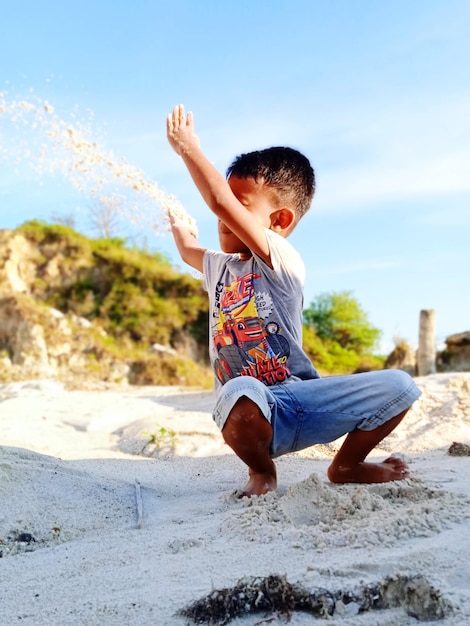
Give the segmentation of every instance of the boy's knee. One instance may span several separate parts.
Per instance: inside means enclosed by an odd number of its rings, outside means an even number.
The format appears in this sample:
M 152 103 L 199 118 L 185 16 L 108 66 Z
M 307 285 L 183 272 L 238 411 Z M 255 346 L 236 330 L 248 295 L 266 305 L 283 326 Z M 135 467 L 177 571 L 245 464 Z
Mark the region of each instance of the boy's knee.
M 380 382 L 383 388 L 387 390 L 387 392 L 393 395 L 400 396 L 401 394 L 410 393 L 412 396 L 419 395 L 418 389 L 411 375 L 404 371 L 399 369 L 387 369 L 385 370 L 381 370 L 373 373 L 374 376 L 379 376 L 380 378 L 374 379 Z
M 399 388 L 401 387 L 406 388 L 414 383 L 412 376 L 403 370 L 396 369 L 383 370 L 386 371 L 389 378 L 395 386 Z
M 262 441 L 269 443 L 272 438 L 272 428 L 270 423 L 263 414 L 258 405 L 246 396 L 242 396 L 237 401 L 230 412 L 222 431 L 222 435 L 227 443 L 236 439 L 245 439 L 247 432 L 249 437 L 246 441 Z
M 228 415 L 228 419 L 230 419 L 234 422 L 241 423 L 245 422 L 248 423 L 258 418 L 265 419 L 258 405 L 252 400 L 246 396 L 242 396 L 237 401 Z

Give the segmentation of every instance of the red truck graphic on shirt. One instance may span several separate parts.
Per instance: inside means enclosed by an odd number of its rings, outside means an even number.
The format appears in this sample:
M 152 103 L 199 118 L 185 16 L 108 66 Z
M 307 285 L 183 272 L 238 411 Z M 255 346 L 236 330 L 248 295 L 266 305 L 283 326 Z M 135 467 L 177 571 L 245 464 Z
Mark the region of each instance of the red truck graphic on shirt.
M 226 318 L 221 329 L 217 330 L 214 337 L 214 342 L 218 355 L 214 363 L 215 373 L 222 384 L 237 376 L 254 376 L 268 385 L 283 382 L 290 374 L 286 364 L 290 352 L 288 340 L 279 333 L 279 326 L 275 323 L 268 324 L 266 331 L 262 325 L 260 319 L 254 316 L 246 317 Z
M 252 316 L 236 319 L 227 318 L 223 323 L 222 329 L 217 331 L 214 338 L 215 347 L 218 351 L 225 346 L 234 344 L 239 346 L 243 350 L 247 350 L 255 346 L 262 341 L 264 334 L 259 318 Z

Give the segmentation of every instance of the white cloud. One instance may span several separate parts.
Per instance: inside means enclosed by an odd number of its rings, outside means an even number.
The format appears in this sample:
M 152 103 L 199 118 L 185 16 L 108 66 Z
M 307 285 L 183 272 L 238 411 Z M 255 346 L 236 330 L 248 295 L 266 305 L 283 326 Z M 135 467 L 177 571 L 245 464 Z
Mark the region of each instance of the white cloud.
M 433 155 L 425 154 L 425 149 L 421 155 L 416 154 L 398 163 L 386 158 L 378 163 L 363 163 L 361 167 L 353 167 L 347 170 L 329 171 L 324 174 L 319 185 L 316 200 L 318 210 L 332 210 L 343 211 L 361 209 L 392 200 L 399 200 L 430 197 L 434 194 L 468 193 L 470 189 L 470 174 L 468 166 L 470 162 L 470 148 L 453 154 Z
M 335 146 L 339 153 L 349 155 L 352 164 L 344 165 L 346 159 L 343 155 L 337 166 L 333 163 L 324 171 L 320 172 L 317 197 L 317 209 L 340 212 L 366 208 L 392 200 L 426 198 L 436 194 L 467 194 L 470 190 L 470 118 L 467 113 L 470 108 L 470 97 L 465 96 L 460 99 L 440 102 L 426 109 L 423 102 L 415 101 L 411 107 L 405 101 L 386 111 L 380 111 L 366 121 L 362 115 L 353 123 L 349 115 L 341 135 L 334 136 Z M 329 138 L 323 135 L 321 139 L 324 143 Z
M 317 268 L 315 272 L 318 277 L 323 276 L 329 276 L 338 274 L 341 275 L 366 271 L 369 272 L 379 270 L 383 270 L 394 269 L 403 265 L 403 261 L 393 260 L 382 260 L 370 259 L 372 260 L 363 261 L 359 263 L 347 264 L 335 266 L 330 266 L 323 268 Z

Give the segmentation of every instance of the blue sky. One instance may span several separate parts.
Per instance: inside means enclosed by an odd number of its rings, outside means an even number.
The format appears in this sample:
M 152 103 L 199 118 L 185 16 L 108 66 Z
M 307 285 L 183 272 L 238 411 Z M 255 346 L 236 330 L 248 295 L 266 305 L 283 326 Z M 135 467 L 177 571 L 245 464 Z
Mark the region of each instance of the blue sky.
M 290 145 L 304 152 L 311 160 L 317 175 L 317 193 L 311 209 L 291 238 L 307 263 L 306 307 L 318 293 L 351 290 L 375 326 L 383 331 L 382 350 L 392 349 L 394 337 L 404 338 L 416 347 L 420 309 L 435 308 L 438 345 L 451 333 L 470 330 L 470 205 L 470 4 L 465 0 L 272 0 L 227 2 L 184 0 L 177 2 L 104 0 L 69 2 L 19 0 L 3 5 L 0 32 L 0 89 L 6 102 L 34 99 L 51 103 L 58 118 L 90 126 L 90 136 L 107 150 L 145 173 L 146 178 L 177 197 L 198 223 L 202 244 L 217 248 L 216 223 L 203 204 L 179 158 L 170 150 L 165 137 L 165 116 L 177 102 L 194 111 L 196 128 L 208 157 L 223 171 L 237 153 L 273 145 Z M 0 228 L 12 228 L 30 218 L 50 220 L 52 215 L 76 215 L 77 228 L 92 235 L 89 211 L 92 201 L 88 193 L 79 193 L 62 175 L 35 174 L 26 158 L 14 159 L 16 146 L 35 142 L 29 130 L 0 113 Z M 154 237 L 147 227 L 121 221 L 122 234 L 137 232 L 181 266 L 170 236 Z

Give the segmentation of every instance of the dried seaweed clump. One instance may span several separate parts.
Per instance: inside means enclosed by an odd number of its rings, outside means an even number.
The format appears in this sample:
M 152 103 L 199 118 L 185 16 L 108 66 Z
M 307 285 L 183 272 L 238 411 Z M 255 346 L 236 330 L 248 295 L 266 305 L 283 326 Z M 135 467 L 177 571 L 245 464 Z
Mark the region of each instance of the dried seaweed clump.
M 455 442 L 453 442 L 449 448 L 448 450 L 448 454 L 452 456 L 470 456 L 470 446 L 466 444 Z
M 267 577 L 247 577 L 240 579 L 234 587 L 214 591 L 184 608 L 178 613 L 182 616 L 191 619 L 194 623 L 223 626 L 238 616 L 263 612 L 268 615 L 274 613 L 289 618 L 292 612 L 299 611 L 306 612 L 317 618 L 326 618 L 331 616 L 342 608 L 353 603 L 358 614 L 368 611 L 401 607 L 411 616 L 422 621 L 437 621 L 445 618 L 452 610 L 451 606 L 433 586 L 422 576 L 409 577 L 405 576 L 388 577 L 379 582 L 361 587 L 358 591 L 352 591 L 317 589 L 311 593 L 299 585 L 289 583 L 285 576 L 271 575 Z

